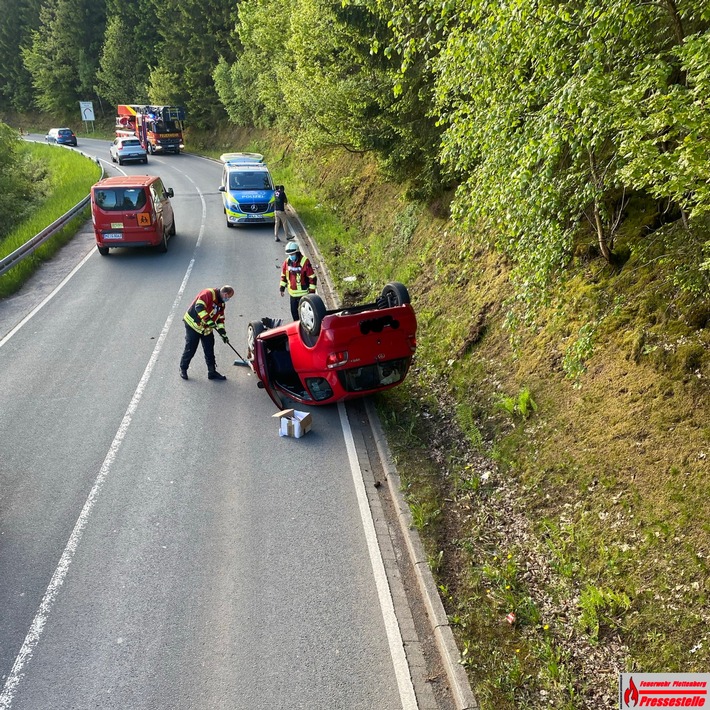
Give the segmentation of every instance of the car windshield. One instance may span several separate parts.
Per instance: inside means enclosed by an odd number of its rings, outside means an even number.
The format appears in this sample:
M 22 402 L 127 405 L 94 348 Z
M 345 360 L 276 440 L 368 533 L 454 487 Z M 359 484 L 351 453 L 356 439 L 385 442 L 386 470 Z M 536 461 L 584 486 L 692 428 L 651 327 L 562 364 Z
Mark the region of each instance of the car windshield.
M 95 202 L 102 210 L 109 211 L 118 211 L 140 209 L 146 204 L 146 198 L 143 188 L 124 188 L 108 188 L 95 191 Z
M 271 184 L 268 174 L 264 173 L 244 171 L 245 172 L 231 172 L 229 178 L 229 188 L 232 190 L 271 190 Z
M 375 389 L 400 382 L 404 377 L 408 368 L 408 358 L 403 358 L 339 371 L 338 376 L 344 389 L 349 392 L 355 392 Z

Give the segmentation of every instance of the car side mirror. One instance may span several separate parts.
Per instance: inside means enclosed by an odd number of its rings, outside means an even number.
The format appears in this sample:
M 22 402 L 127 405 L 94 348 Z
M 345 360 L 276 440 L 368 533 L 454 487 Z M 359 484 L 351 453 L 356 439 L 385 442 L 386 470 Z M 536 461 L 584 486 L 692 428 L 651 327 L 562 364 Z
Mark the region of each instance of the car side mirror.
M 225 192 L 226 190 L 225 186 L 222 186 L 222 185 L 218 188 L 220 192 Z
M 168 188 L 167 190 L 167 194 L 170 198 L 174 197 L 174 193 L 173 188 Z

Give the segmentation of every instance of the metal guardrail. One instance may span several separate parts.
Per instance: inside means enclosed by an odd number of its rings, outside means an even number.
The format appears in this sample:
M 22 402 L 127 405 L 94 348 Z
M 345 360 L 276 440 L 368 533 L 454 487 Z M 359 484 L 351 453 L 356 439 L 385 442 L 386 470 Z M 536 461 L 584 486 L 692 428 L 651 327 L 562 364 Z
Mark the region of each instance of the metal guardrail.
M 91 200 L 89 195 L 76 205 L 70 210 L 31 239 L 6 257 L 0 260 L 0 275 L 2 275 L 15 266 L 26 257 L 30 255 L 40 246 L 72 220 L 84 207 Z

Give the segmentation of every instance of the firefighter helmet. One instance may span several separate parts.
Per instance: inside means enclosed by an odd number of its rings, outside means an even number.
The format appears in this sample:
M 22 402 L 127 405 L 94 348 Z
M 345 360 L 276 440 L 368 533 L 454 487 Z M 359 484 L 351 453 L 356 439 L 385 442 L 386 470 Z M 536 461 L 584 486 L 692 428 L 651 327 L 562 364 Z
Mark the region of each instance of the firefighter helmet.
M 295 254 L 299 252 L 299 248 L 296 242 L 292 241 L 285 246 L 285 252 L 290 255 Z

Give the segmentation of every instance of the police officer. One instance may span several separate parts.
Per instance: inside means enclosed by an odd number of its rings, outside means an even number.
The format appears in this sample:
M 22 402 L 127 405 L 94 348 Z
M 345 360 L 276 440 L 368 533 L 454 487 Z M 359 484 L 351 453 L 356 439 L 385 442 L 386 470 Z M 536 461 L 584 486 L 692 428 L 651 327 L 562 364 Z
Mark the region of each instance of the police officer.
M 298 245 L 295 241 L 290 241 L 285 248 L 287 257 L 282 266 L 280 286 L 280 291 L 282 298 L 287 288 L 290 298 L 290 308 L 293 319 L 298 321 L 298 305 L 302 297 L 309 293 L 315 293 L 317 278 L 309 259 L 302 254 Z
M 229 343 L 225 327 L 225 317 L 224 312 L 226 304 L 234 294 L 234 290 L 230 285 L 225 285 L 220 288 L 208 288 L 201 291 L 196 297 L 184 316 L 185 326 L 185 346 L 180 363 L 180 377 L 185 380 L 189 378 L 187 373 L 191 360 L 201 342 L 208 371 L 208 380 L 225 380 L 227 377 L 217 372 L 214 351 L 214 338 L 213 329 L 219 333 L 224 343 Z
M 279 237 L 279 228 L 282 224 L 287 241 L 289 238 L 289 225 L 287 215 L 285 210 L 285 206 L 288 202 L 284 186 L 282 185 L 276 185 L 274 193 L 274 233 L 276 242 L 281 241 Z

